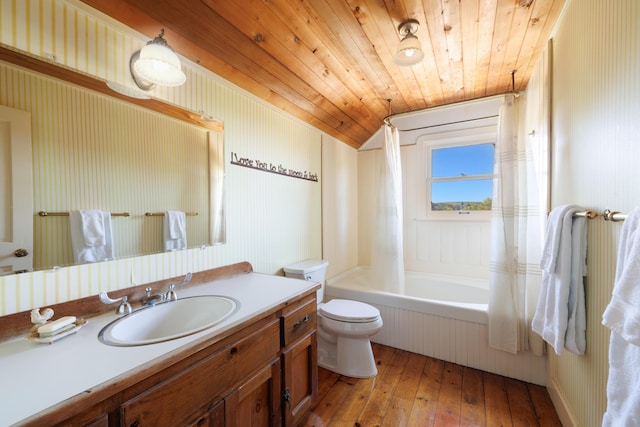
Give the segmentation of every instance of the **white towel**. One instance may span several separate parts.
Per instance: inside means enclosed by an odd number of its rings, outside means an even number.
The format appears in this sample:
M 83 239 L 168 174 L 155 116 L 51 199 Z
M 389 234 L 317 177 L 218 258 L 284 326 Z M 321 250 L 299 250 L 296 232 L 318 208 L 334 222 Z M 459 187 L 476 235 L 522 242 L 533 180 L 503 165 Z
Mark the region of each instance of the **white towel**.
M 554 273 L 556 270 L 556 263 L 560 246 L 560 237 L 564 218 L 569 210 L 576 211 L 580 207 L 573 205 L 562 205 L 553 209 L 550 213 L 546 224 L 545 237 L 540 263 L 540 269 L 549 273 Z
M 172 251 L 186 249 L 187 245 L 186 224 L 186 216 L 184 212 L 180 211 L 166 211 L 164 214 L 163 225 L 164 247 L 165 251 Z
M 586 316 L 584 282 L 584 278 L 587 274 L 586 255 L 587 257 L 587 219 L 583 217 L 578 218 L 573 218 L 572 231 L 572 252 L 569 295 L 568 302 L 568 316 L 567 329 L 565 337 L 565 348 L 573 353 L 581 355 L 585 353 L 586 347 Z
M 565 348 L 578 354 L 584 354 L 586 321 L 584 310 L 584 291 L 583 277 L 586 273 L 586 218 L 573 218 L 573 214 L 581 210 L 579 206 L 563 205 L 554 209 L 549 217 L 546 229 L 545 244 L 541 266 L 543 275 L 538 303 L 532 321 L 532 329 L 551 345 L 558 356 Z
M 609 373 L 607 385 L 607 409 L 603 418 L 602 426 L 640 426 L 640 360 L 640 209 L 636 208 L 630 212 L 621 230 L 615 281 L 612 298 L 605 310 L 602 323 L 611 329 L 609 353 Z
M 113 241 L 110 212 L 104 211 L 92 211 L 85 210 L 81 211 L 72 211 L 69 213 L 72 250 L 74 255 L 74 261 L 77 263 L 85 263 L 112 260 L 114 258 Z

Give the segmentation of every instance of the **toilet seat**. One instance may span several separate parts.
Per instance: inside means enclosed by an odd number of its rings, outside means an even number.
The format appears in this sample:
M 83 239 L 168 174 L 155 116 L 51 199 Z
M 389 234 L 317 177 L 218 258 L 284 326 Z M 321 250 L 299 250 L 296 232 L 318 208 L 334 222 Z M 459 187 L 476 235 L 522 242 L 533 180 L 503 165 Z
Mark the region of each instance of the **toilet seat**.
M 356 323 L 365 323 L 374 322 L 380 318 L 380 313 L 378 309 L 370 305 L 358 301 L 338 299 L 333 299 L 319 306 L 319 310 L 320 314 L 330 319 L 343 322 Z

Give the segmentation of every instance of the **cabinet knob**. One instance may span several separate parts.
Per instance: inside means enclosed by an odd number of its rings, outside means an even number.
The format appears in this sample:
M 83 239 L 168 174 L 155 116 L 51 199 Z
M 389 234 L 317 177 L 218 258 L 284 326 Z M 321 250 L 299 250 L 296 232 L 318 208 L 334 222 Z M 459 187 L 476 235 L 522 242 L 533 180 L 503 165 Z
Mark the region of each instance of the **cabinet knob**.
M 231 347 L 230 354 L 231 356 L 235 355 L 238 351 L 237 347 L 233 347 L 232 349 Z
M 297 321 L 293 326 L 295 328 L 299 327 L 308 322 L 309 320 L 309 315 L 307 314 L 302 319 Z

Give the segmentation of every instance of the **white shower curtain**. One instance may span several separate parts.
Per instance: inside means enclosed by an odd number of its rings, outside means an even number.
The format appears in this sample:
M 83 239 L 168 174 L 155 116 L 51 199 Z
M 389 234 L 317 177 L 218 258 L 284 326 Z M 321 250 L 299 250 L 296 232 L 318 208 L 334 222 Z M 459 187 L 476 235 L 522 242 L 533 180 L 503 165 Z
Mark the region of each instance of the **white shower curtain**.
M 381 164 L 378 185 L 377 211 L 376 215 L 371 264 L 372 278 L 372 285 L 378 289 L 396 293 L 394 292 L 404 292 L 403 225 L 402 174 L 398 131 L 393 125 L 385 125 L 385 138 L 383 143 Z
M 542 355 L 543 349 L 542 341 L 538 335 L 531 332 L 531 321 L 536 307 L 541 281 L 540 261 L 546 212 L 547 158 L 547 139 L 543 133 L 527 135 L 523 128 L 525 108 L 524 96 L 517 98 L 514 94 L 505 95 L 499 115 L 494 172 L 494 184 L 492 208 L 490 264 L 489 346 L 513 353 L 529 350 Z

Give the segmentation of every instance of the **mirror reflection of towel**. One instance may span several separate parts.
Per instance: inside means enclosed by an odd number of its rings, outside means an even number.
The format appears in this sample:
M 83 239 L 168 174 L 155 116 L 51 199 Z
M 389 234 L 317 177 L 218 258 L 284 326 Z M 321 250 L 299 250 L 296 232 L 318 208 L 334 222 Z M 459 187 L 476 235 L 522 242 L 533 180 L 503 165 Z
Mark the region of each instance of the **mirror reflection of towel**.
M 72 250 L 74 255 L 74 261 L 77 263 L 86 263 L 111 260 L 114 259 L 113 241 L 110 212 L 106 211 L 92 210 L 82 210 L 78 211 L 71 211 L 69 215 Z
M 103 215 L 102 211 L 94 210 L 80 210 L 81 226 L 86 246 L 92 247 L 97 246 L 104 246 L 106 243 Z
M 186 216 L 184 212 L 180 211 L 167 211 L 164 213 L 163 226 L 163 233 L 164 247 L 165 251 L 173 251 L 187 248 L 186 233 Z

